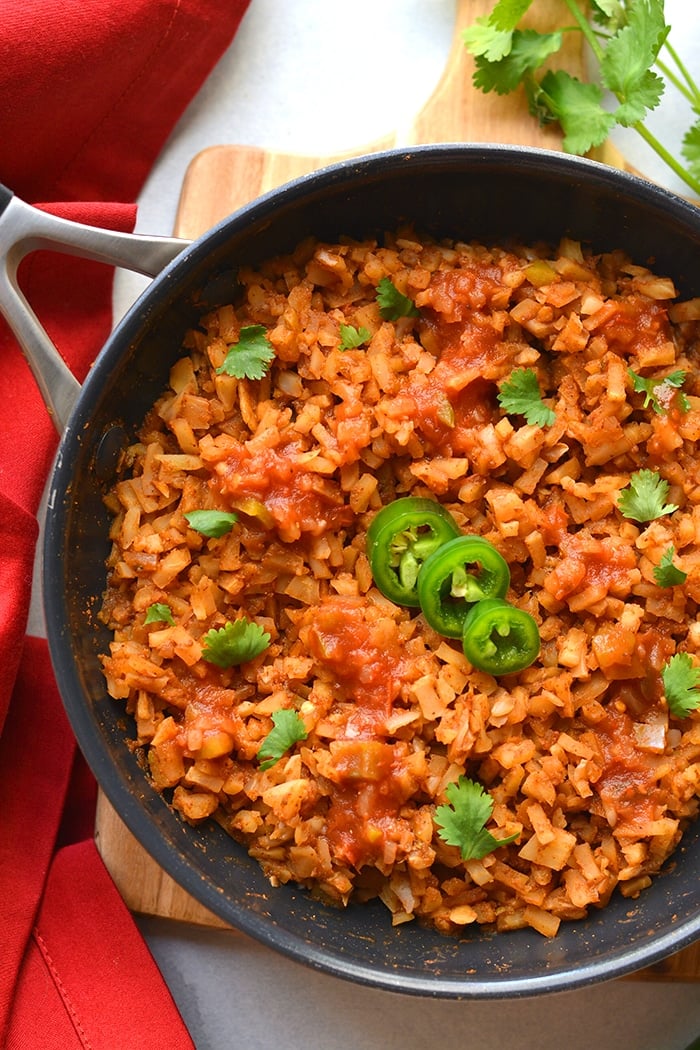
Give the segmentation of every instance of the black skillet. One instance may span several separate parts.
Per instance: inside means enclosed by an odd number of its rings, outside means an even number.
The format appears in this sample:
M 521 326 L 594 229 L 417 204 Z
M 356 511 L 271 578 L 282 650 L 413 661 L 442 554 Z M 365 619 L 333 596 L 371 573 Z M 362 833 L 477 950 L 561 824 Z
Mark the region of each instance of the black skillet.
M 486 242 L 556 242 L 566 234 L 602 251 L 622 247 L 639 263 L 653 262 L 656 272 L 673 277 L 682 296 L 700 295 L 700 209 L 638 178 L 592 162 L 527 148 L 483 145 L 440 145 L 393 151 L 341 163 L 288 184 L 236 212 L 189 246 L 143 237 L 132 252 L 125 237 L 65 228 L 26 233 L 28 224 L 46 218 L 5 193 L 1 196 L 0 238 L 15 244 L 6 255 L 12 271 L 20 254 L 55 239 L 68 243 L 68 249 L 152 273 L 182 247 L 115 329 L 77 397 L 77 384 L 63 375 L 42 380 L 47 398 L 59 381 L 59 391 L 49 405 L 63 432 L 48 490 L 43 579 L 47 635 L 58 685 L 77 740 L 108 799 L 147 851 L 182 886 L 220 918 L 296 960 L 339 977 L 393 991 L 443 998 L 507 998 L 567 989 L 623 975 L 658 961 L 700 938 L 700 823 L 689 830 L 668 869 L 634 902 L 615 895 L 610 904 L 583 921 L 566 924 L 552 941 L 527 931 L 496 935 L 469 928 L 461 938 L 444 937 L 412 923 L 392 928 L 387 910 L 379 902 L 336 911 L 294 887 L 271 888 L 255 862 L 217 827 L 187 827 L 150 786 L 138 757 L 125 744 L 130 729 L 122 705 L 107 697 L 97 658 L 109 641 L 97 618 L 105 578 L 108 520 L 102 500 L 121 446 L 133 435 L 149 407 L 164 388 L 183 335 L 201 307 L 227 301 L 234 292 L 236 268 L 289 249 L 309 234 L 331 239 L 380 233 L 410 219 L 421 233 Z M 27 310 L 16 302 L 13 279 L 0 281 L 0 305 L 23 342 L 47 349 Z

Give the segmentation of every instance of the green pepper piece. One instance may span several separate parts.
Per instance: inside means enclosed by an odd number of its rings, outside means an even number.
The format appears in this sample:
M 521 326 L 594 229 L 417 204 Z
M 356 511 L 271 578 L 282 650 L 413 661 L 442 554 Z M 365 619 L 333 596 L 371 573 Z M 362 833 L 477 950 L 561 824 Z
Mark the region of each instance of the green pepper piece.
M 429 625 L 444 636 L 455 638 L 462 638 L 465 618 L 474 604 L 486 598 L 505 596 L 510 582 L 510 573 L 508 564 L 492 543 L 477 535 L 461 535 L 450 540 L 433 552 L 423 565 L 418 575 L 417 588 L 421 609 Z
M 517 672 L 531 665 L 540 652 L 540 636 L 536 621 L 529 613 L 499 598 L 489 598 L 476 603 L 469 611 L 464 623 L 463 648 L 466 657 L 474 667 L 496 676 Z
M 418 607 L 420 603 L 416 587 L 419 570 L 428 556 L 449 540 L 459 535 L 459 527 L 450 513 L 438 502 L 428 498 L 402 497 L 384 506 L 374 517 L 367 532 L 366 548 L 375 583 L 384 596 L 399 605 Z

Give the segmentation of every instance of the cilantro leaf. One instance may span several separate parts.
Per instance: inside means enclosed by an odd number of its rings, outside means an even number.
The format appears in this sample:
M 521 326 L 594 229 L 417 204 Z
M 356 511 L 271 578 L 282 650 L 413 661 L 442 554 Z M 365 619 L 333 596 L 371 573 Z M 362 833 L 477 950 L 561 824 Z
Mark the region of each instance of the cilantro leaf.
M 520 19 L 532 4 L 533 0 L 498 0 L 489 16 L 477 18 L 474 23 L 461 34 L 466 48 L 473 56 L 482 56 L 489 62 L 497 62 L 509 54 L 513 45 L 513 33 Z
M 434 815 L 434 821 L 438 828 L 438 834 L 448 845 L 459 846 L 463 860 L 480 859 L 500 846 L 513 842 L 519 836 L 515 834 L 499 841 L 484 827 L 492 814 L 494 802 L 490 795 L 484 791 L 482 785 L 460 775 L 458 782 L 449 784 L 445 790 L 449 803 L 438 806 Z
M 153 603 L 148 607 L 144 621 L 145 625 L 158 622 L 164 622 L 171 626 L 175 623 L 170 607 L 166 604 L 162 603 Z
M 516 89 L 526 73 L 536 70 L 544 63 L 549 56 L 559 50 L 562 44 L 562 32 L 540 34 L 533 30 L 515 30 L 512 35 L 510 51 L 497 61 L 488 61 L 486 56 L 477 56 L 473 82 L 475 86 L 486 93 L 492 90 L 501 95 L 508 94 Z
M 202 651 L 202 658 L 219 667 L 226 668 L 244 663 L 251 660 L 266 650 L 270 642 L 270 635 L 258 624 L 244 617 L 231 622 L 227 622 L 223 628 L 209 630 L 204 637 L 205 646 Z
M 492 10 L 488 18 L 489 23 L 497 29 L 508 31 L 513 30 L 532 4 L 534 0 L 498 0 L 495 6 Z
M 683 138 L 682 145 L 682 155 L 688 163 L 691 170 L 696 177 L 700 178 L 700 118 L 686 132 Z
M 608 40 L 600 65 L 603 85 L 616 95 L 621 104 L 614 117 L 622 126 L 632 126 L 643 119 L 647 111 L 657 106 L 664 89 L 663 81 L 651 70 L 670 28 L 665 25 L 663 0 L 635 0 L 628 5 L 627 24 Z
M 237 514 L 215 510 L 195 510 L 183 514 L 192 529 L 210 538 L 218 538 L 229 532 L 238 519 Z
M 665 694 L 669 709 L 676 718 L 685 718 L 700 706 L 700 668 L 695 666 L 689 654 L 684 652 L 675 654 L 666 662 L 661 671 L 661 675 Z
M 628 374 L 632 381 L 634 391 L 645 395 L 644 408 L 651 406 L 657 414 L 665 414 L 669 409 L 674 390 L 682 387 L 687 374 L 681 370 L 675 371 L 660 379 L 652 377 L 643 377 L 628 367 Z M 689 405 L 686 395 L 680 395 L 680 406 L 683 411 L 688 411 Z
M 231 345 L 221 366 L 216 370 L 218 374 L 226 374 L 242 379 L 258 380 L 263 378 L 267 371 L 270 363 L 275 358 L 275 352 L 267 336 L 266 328 L 262 325 L 257 324 L 241 327 L 238 343 Z
M 591 12 L 593 19 L 597 24 L 602 25 L 612 32 L 615 31 L 627 23 L 627 16 L 623 0 L 591 0 Z
M 665 515 L 670 514 L 677 510 L 678 505 L 664 503 L 669 489 L 669 483 L 655 472 L 648 469 L 642 469 L 631 475 L 629 485 L 620 492 L 617 503 L 619 509 L 625 517 L 641 522 L 648 522 Z
M 358 328 L 351 325 L 340 324 L 340 331 L 341 341 L 339 345 L 339 350 L 343 351 L 360 347 L 370 339 L 371 333 L 367 328 L 362 326 Z
M 687 573 L 677 567 L 672 563 L 676 552 L 672 544 L 665 551 L 658 565 L 654 567 L 653 574 L 659 587 L 670 587 L 683 584 L 687 578 Z
M 550 71 L 544 75 L 540 86 L 541 92 L 546 98 L 549 108 L 559 122 L 564 132 L 563 148 L 567 152 L 577 155 L 583 155 L 593 148 L 602 144 L 615 123 L 615 117 L 602 107 L 603 92 L 597 84 L 583 82 L 564 71 Z
M 301 716 L 294 710 L 285 708 L 272 713 L 273 728 L 264 739 L 257 753 L 257 757 L 261 762 L 260 767 L 261 771 L 267 770 L 283 757 L 284 753 L 296 743 L 307 738 L 308 734 Z
M 509 53 L 512 45 L 512 32 L 500 30 L 491 25 L 488 18 L 477 18 L 474 24 L 463 31 L 462 38 L 468 52 L 472 55 L 482 57 L 489 62 L 497 62 Z
M 418 316 L 419 312 L 412 300 L 399 291 L 388 277 L 383 277 L 377 285 L 377 301 L 379 305 L 381 316 L 386 320 L 396 320 L 404 316 Z
M 552 425 L 556 418 L 554 411 L 543 403 L 536 374 L 532 368 L 513 370 L 509 379 L 503 383 L 497 396 L 499 403 L 506 413 L 511 414 L 523 415 L 529 425 L 534 425 L 542 427 Z

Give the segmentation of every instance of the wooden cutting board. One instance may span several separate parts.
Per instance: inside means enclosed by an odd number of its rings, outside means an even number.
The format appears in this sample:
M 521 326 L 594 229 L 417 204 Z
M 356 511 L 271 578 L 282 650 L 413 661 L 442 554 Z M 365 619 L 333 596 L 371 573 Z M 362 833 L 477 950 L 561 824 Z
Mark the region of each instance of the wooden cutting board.
M 221 145 L 206 149 L 193 159 L 185 175 L 174 234 L 193 239 L 237 208 L 270 189 L 334 161 L 387 148 L 434 142 L 499 142 L 560 150 L 562 137 L 553 128 L 541 129 L 529 115 L 523 95 L 502 96 L 480 94 L 471 83 L 473 64 L 462 43 L 462 30 L 491 9 L 493 0 L 458 0 L 453 38 L 446 65 L 438 85 L 410 127 L 343 154 L 311 157 L 235 145 Z M 193 899 L 160 869 L 127 829 L 103 795 L 99 795 L 96 822 L 96 842 L 101 855 L 128 907 L 135 913 L 160 916 L 200 925 L 224 927 L 224 923 Z M 649 979 L 700 979 L 700 943 L 655 966 L 633 975 Z M 561 0 L 547 0 L 538 5 L 538 20 L 531 25 L 544 30 L 562 16 Z M 576 34 L 569 34 L 566 68 L 574 75 L 583 76 L 583 61 Z M 618 167 L 625 167 L 622 156 L 608 143 L 595 156 Z

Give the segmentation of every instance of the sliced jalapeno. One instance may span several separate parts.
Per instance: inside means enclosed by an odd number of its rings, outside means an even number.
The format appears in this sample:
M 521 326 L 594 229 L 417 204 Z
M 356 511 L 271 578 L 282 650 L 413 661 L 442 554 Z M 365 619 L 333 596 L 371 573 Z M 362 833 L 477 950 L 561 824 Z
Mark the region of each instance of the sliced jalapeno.
M 529 613 L 499 598 L 489 598 L 478 602 L 470 609 L 465 619 L 462 640 L 465 655 L 472 665 L 495 676 L 517 672 L 531 665 L 540 652 L 540 637 L 537 623 Z
M 367 532 L 366 549 L 375 583 L 382 593 L 397 604 L 416 607 L 420 605 L 416 585 L 420 568 L 430 555 L 449 540 L 459 535 L 459 528 L 453 517 L 441 504 L 428 498 L 402 497 L 383 507 L 374 517 Z
M 508 563 L 490 542 L 477 535 L 460 535 L 436 549 L 424 563 L 418 575 L 417 590 L 421 608 L 427 622 L 438 632 L 448 637 L 462 638 L 465 618 L 473 604 L 487 598 L 505 596 L 510 582 L 510 574 Z

